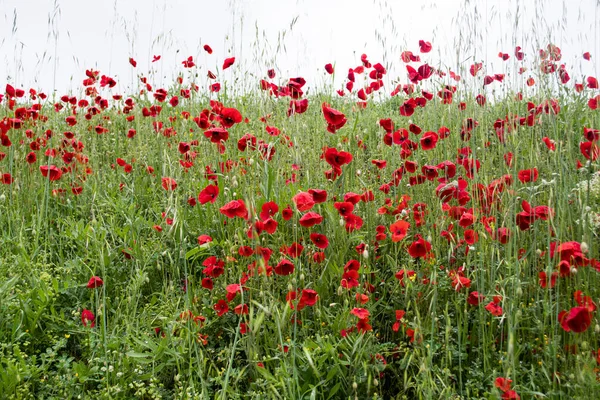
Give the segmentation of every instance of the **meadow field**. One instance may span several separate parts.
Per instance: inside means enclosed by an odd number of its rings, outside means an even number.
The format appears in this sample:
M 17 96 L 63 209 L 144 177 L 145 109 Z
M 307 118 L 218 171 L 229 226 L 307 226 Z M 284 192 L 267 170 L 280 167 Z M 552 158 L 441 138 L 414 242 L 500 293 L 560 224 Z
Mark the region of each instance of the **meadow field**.
M 600 397 L 600 325 L 597 308 L 600 301 L 600 93 L 597 78 L 578 73 L 575 66 L 596 62 L 597 54 L 586 53 L 564 61 L 559 43 L 547 43 L 534 53 L 521 43 L 499 50 L 502 71 L 473 60 L 451 67 L 427 64 L 434 44 L 424 39 L 394 56 L 402 75 L 388 78 L 388 65 L 363 53 L 353 65 L 326 64 L 317 73 L 325 84 L 312 91 L 303 76 L 281 76 L 274 66 L 259 77 L 245 75 L 243 94 L 221 76 L 239 67 L 234 54 L 220 58 L 205 44 L 203 54 L 220 68 L 202 67 L 197 56 L 180 55 L 178 78 L 161 88 L 129 58 L 138 85 L 125 94 L 117 90 L 115 78 L 93 68 L 77 77 L 78 93 L 48 93 L 13 82 L 3 83 L 0 110 L 0 398 L 33 399 L 93 398 L 128 399 L 218 398 L 223 399 L 590 399 Z M 341 86 L 333 84 L 335 76 L 344 78 Z

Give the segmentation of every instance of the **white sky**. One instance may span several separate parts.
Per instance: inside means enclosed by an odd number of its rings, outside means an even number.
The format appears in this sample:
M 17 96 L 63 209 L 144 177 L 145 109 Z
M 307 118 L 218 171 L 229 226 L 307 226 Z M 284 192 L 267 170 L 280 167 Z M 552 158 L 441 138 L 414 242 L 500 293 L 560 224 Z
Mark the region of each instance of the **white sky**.
M 336 88 L 340 88 L 348 68 L 360 65 L 360 54 L 366 53 L 372 63 L 381 62 L 390 70 L 388 79 L 400 78 L 406 83 L 405 67 L 399 60 L 400 51 L 411 50 L 418 55 L 418 40 L 432 41 L 433 51 L 421 58 L 435 67 L 442 63 L 456 70 L 458 58 L 466 69 L 474 60 L 488 62 L 488 73 L 514 72 L 514 45 L 522 45 L 531 61 L 537 50 L 552 41 L 562 49 L 563 59 L 573 80 L 581 81 L 583 75 L 599 75 L 597 59 L 600 59 L 600 0 L 396 0 L 232 0 L 228 1 L 140 0 L 0 0 L 0 87 L 4 81 L 23 88 L 35 87 L 50 93 L 55 87 L 60 94 L 67 91 L 79 92 L 85 69 L 95 68 L 119 81 L 118 91 L 126 93 L 139 74 L 148 75 L 149 69 L 155 68 L 150 80 L 155 88 L 171 85 L 175 75 L 184 71 L 180 62 L 190 55 L 194 56 L 202 83 L 208 69 L 217 72 L 225 57 L 236 56 L 236 65 L 218 76 L 220 81 L 237 79 L 251 85 L 266 76 L 266 68 L 275 67 L 281 79 L 303 75 L 310 86 L 318 87 L 332 79 L 324 74 L 323 66 L 329 62 L 336 64 Z M 512 60 L 503 64 L 497 56 L 498 51 L 509 53 Z M 584 51 L 592 52 L 592 63 L 581 60 Z M 135 71 L 127 61 L 131 55 L 139 62 Z M 210 57 L 202 49 L 208 43 L 214 51 Z M 158 63 L 150 63 L 154 54 L 163 56 Z M 389 93 L 393 87 L 388 80 L 385 92 Z M 243 77 L 246 72 L 257 77 L 250 79 Z M 462 35 L 462 45 L 456 46 Z

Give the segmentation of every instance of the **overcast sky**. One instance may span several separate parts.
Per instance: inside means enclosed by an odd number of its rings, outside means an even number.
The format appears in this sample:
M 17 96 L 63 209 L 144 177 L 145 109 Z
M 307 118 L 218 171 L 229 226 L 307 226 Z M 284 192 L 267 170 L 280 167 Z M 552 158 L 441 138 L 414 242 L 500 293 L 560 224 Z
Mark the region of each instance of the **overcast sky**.
M 347 70 L 360 64 L 360 55 L 366 52 L 371 62 L 383 62 L 390 70 L 388 84 L 397 77 L 406 82 L 406 72 L 399 58 L 402 50 L 411 50 L 418 55 L 418 40 L 423 39 L 433 43 L 433 51 L 421 58 L 432 65 L 449 67 L 456 71 L 459 64 L 467 68 L 474 60 L 487 62 L 489 74 L 514 71 L 514 45 L 523 45 L 530 61 L 538 49 L 551 41 L 561 47 L 567 68 L 574 79 L 586 75 L 599 75 L 597 59 L 600 55 L 600 0 L 409 0 L 240 0 L 236 1 L 132 0 L 0 0 L 0 80 L 25 88 L 34 87 L 49 92 L 79 92 L 86 68 L 95 68 L 119 81 L 116 91 L 127 92 L 140 75 L 149 76 L 155 87 L 168 86 L 178 73 L 188 73 L 180 62 L 193 55 L 203 82 L 208 69 L 219 74 L 220 82 L 237 78 L 251 84 L 266 76 L 267 68 L 275 68 L 280 79 L 303 75 L 311 87 L 318 87 L 332 78 L 325 75 L 323 66 L 330 62 L 336 65 L 336 88 L 340 88 Z M 229 70 L 219 73 L 224 57 L 236 56 L 236 64 Z M 513 56 L 509 62 L 504 63 L 496 56 L 500 50 Z M 581 60 L 584 51 L 592 53 L 592 63 Z M 201 49 L 207 43 L 215 50 L 210 56 Z M 127 62 L 132 56 L 139 62 L 135 69 Z M 151 62 L 154 55 L 161 55 L 161 61 Z

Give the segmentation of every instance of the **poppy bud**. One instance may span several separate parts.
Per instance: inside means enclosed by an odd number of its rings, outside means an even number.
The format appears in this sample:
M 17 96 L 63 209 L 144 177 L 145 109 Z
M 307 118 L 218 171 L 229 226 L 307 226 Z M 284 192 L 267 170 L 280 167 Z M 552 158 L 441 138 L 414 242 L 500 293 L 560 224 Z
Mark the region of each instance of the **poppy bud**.
M 365 249 L 362 253 L 362 255 L 364 259 L 368 259 L 369 255 L 369 254 L 368 250 Z
M 355 390 L 357 390 L 358 387 L 357 382 L 353 382 L 352 384 L 352 388 Z
M 373 384 L 376 388 L 377 387 L 379 383 L 377 379 L 375 379 L 377 378 L 373 379 Z
M 598 334 L 600 334 L 600 325 L 596 324 L 594 330 L 595 328 L 595 333 Z
M 288 287 L 288 291 L 290 291 L 290 292 L 294 290 L 294 287 L 291 282 L 290 284 L 289 282 Z
M 300 276 L 300 280 L 302 283 L 305 279 L 305 275 L 302 273 Z
M 589 249 L 589 247 L 587 243 L 585 242 L 581 242 L 580 247 L 582 253 L 586 253 Z
M 339 222 L 340 226 L 344 226 L 345 224 L 345 222 L 343 218 L 340 218 Z
M 581 347 L 583 350 L 587 350 L 589 346 L 587 341 L 585 341 L 581 343 Z
M 576 275 L 578 271 L 576 267 L 571 267 L 571 271 L 570 269 L 572 275 Z
M 337 290 L 337 294 L 338 296 L 342 296 L 343 294 L 343 287 L 341 286 L 339 286 Z

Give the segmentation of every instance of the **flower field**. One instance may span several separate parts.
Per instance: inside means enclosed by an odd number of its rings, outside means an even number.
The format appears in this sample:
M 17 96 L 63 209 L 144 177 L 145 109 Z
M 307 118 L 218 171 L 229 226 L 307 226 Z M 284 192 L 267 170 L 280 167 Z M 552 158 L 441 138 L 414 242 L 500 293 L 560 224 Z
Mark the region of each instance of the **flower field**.
M 168 87 L 157 87 L 132 58 L 128 59 L 140 85 L 128 93 L 117 92 L 117 80 L 91 68 L 80 77 L 78 94 L 50 95 L 8 82 L 0 101 L 0 278 L 0 398 L 117 398 L 162 399 L 179 398 L 384 399 L 443 398 L 514 399 L 595 398 L 600 395 L 600 240 L 600 93 L 597 79 L 564 66 L 596 62 L 592 53 L 564 62 L 560 48 L 552 43 L 533 53 L 516 46 L 498 54 L 504 68 L 498 72 L 477 61 L 449 68 L 427 64 L 434 43 L 423 40 L 398 55 L 402 76 L 388 77 L 388 67 L 364 54 L 352 65 L 326 64 L 320 72 L 325 80 L 343 75 L 343 85 L 315 88 L 301 76 L 281 76 L 272 68 L 256 79 L 248 75 L 253 91 L 236 94 L 222 77 L 237 66 L 235 55 L 219 59 L 206 44 L 203 51 L 219 68 L 200 67 L 197 57 L 181 57 L 178 78 Z

